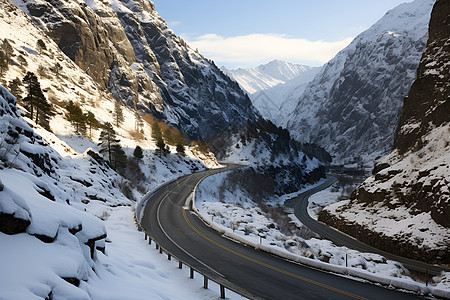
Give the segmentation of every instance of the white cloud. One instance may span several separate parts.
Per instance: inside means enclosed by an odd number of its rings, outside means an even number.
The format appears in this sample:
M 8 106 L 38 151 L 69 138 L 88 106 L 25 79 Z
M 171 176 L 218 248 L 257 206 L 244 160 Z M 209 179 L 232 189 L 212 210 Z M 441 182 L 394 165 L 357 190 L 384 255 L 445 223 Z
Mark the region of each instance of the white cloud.
M 281 34 L 252 34 L 225 38 L 216 34 L 206 34 L 195 38 L 189 37 L 185 38 L 191 47 L 198 50 L 207 57 L 216 61 L 219 65 L 247 67 L 267 62 L 274 59 L 280 59 L 296 63 L 308 63 L 314 65 L 320 65 L 325 63 L 335 56 L 338 52 L 349 44 L 354 38 L 347 38 L 343 40 L 334 42 L 318 41 L 311 41 L 304 39 L 291 37 Z
M 168 21 L 168 25 L 171 27 L 175 27 L 181 24 L 181 21 L 170 21 L 169 23 Z

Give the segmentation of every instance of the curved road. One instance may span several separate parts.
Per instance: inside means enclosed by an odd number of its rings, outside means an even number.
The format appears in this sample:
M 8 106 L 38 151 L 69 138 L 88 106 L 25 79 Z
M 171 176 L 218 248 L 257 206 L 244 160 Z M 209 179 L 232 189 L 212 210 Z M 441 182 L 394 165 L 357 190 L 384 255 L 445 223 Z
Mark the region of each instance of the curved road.
M 329 226 L 310 217 L 307 210 L 308 206 L 308 200 L 311 195 L 330 186 L 338 180 L 332 176 L 327 176 L 326 181 L 322 184 L 301 194 L 300 195 L 285 202 L 284 206 L 294 208 L 294 213 L 299 220 L 306 226 L 313 231 L 319 234 L 325 238 L 332 241 L 336 244 L 345 246 L 359 251 L 366 252 L 376 253 L 381 255 L 388 259 L 400 262 L 409 269 L 425 273 L 426 272 L 433 274 L 439 274 L 441 270 L 450 271 L 448 267 L 432 265 L 426 263 L 402 257 L 377 249 L 355 239 Z
M 207 276 L 229 288 L 249 298 L 256 299 L 405 299 L 417 299 L 417 296 L 388 289 L 375 285 L 349 279 L 290 262 L 280 258 L 245 246 L 223 237 L 217 232 L 204 224 L 197 216 L 184 206 L 187 198 L 201 179 L 212 174 L 235 168 L 235 165 L 227 168 L 218 170 L 210 170 L 186 176 L 161 188 L 153 194 L 145 206 L 141 224 L 144 229 L 161 247 Z

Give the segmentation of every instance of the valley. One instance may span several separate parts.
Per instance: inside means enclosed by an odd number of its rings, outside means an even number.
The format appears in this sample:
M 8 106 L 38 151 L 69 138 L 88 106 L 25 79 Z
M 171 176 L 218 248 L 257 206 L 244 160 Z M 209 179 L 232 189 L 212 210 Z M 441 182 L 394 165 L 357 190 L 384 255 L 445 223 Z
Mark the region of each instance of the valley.
M 191 33 L 175 34 L 182 22 L 165 20 L 158 12 L 158 4 L 147 0 L 5 0 L 0 2 L 0 254 L 0 299 L 209 299 L 218 297 L 231 299 L 338 298 L 377 299 L 450 298 L 450 221 L 449 16 L 450 6 L 447 0 L 416 0 L 395 6 L 365 30 L 360 30 L 349 44 L 321 64 L 293 63 L 277 58 L 250 68 L 222 66 L 190 45 L 201 45 L 201 38 L 219 43 L 222 51 L 238 54 L 225 46 L 232 38 L 212 34 L 194 38 Z M 256 35 L 247 35 L 238 48 L 244 51 Z M 295 40 L 293 36 L 279 35 L 286 40 Z M 277 49 L 268 43 L 263 50 Z

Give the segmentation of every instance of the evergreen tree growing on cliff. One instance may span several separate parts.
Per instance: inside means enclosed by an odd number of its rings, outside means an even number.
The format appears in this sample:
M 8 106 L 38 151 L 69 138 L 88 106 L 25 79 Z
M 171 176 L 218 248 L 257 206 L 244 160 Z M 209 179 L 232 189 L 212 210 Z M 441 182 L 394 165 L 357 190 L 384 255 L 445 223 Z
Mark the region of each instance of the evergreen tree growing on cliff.
M 151 125 L 152 133 L 151 135 L 155 142 L 159 152 L 160 157 L 166 150 L 166 146 L 163 138 L 163 134 L 160 126 L 158 121 L 154 121 Z
M 113 119 L 114 117 L 116 127 L 120 127 L 120 126 L 124 121 L 124 117 L 122 107 L 120 103 L 116 101 L 113 113 Z
M 137 145 L 133 153 L 133 155 L 138 161 L 142 159 L 143 157 L 143 153 L 142 148 L 138 145 Z
M 16 77 L 16 78 L 9 82 L 8 88 L 11 93 L 11 94 L 15 96 L 18 102 L 22 102 L 21 101 L 22 90 L 21 89 L 22 83 L 20 79 Z
M 69 101 L 69 102 L 66 107 L 67 111 L 66 115 L 66 119 L 74 126 L 75 130 L 75 132 L 85 135 L 86 133 L 86 116 L 84 115 L 82 110 L 78 104 L 73 103 L 73 101 Z
M 103 129 L 100 134 L 100 139 L 99 137 L 100 143 L 99 142 L 100 149 L 100 153 L 107 156 L 108 161 L 112 164 L 113 160 L 114 145 L 119 145 L 120 147 L 120 140 L 117 139 L 116 133 L 114 129 L 113 128 L 111 123 L 108 122 L 104 124 Z
M 4 78 L 3 77 L 4 72 L 8 70 L 9 67 L 8 62 L 6 58 L 6 56 L 4 52 L 0 50 L 0 78 Z
M 96 129 L 100 128 L 101 125 L 99 121 L 96 119 L 94 114 L 90 111 L 88 111 L 88 113 L 86 115 L 86 124 L 89 128 L 89 136 L 92 137 L 92 129 Z
M 34 73 L 28 72 L 24 78 L 23 81 L 27 92 L 27 96 L 23 100 L 24 106 L 28 111 L 28 115 L 32 120 L 34 119 L 35 123 L 40 125 L 49 130 L 49 119 L 54 113 L 51 104 L 47 102 L 47 100 L 44 95 L 39 82 L 37 78 Z

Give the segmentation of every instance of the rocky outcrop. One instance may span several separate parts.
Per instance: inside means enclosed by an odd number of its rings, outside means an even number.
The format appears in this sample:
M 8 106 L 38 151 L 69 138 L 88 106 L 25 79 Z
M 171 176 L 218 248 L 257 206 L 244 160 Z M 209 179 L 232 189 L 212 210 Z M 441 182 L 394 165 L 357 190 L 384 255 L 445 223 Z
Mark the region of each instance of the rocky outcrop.
M 215 64 L 192 49 L 179 37 L 174 34 L 156 11 L 153 3 L 149 1 L 132 0 L 112 1 L 73 1 L 55 0 L 47 1 L 25 0 L 25 4 L 20 0 L 12 0 L 31 16 L 37 25 L 43 29 L 58 45 L 63 52 L 75 62 L 103 88 L 111 92 L 116 99 L 144 113 L 151 113 L 160 119 L 164 119 L 184 132 L 188 133 L 192 138 L 207 137 L 218 134 L 236 124 L 240 124 L 247 119 L 254 120 L 257 114 L 248 97 L 242 92 L 237 83 L 230 80 Z
M 0 212 L 0 232 L 11 235 L 21 233 L 26 231 L 26 228 L 31 224 L 30 220 L 28 220 L 16 217 L 15 214 L 6 214 L 2 212 Z
M 284 123 L 294 137 L 302 141 L 310 141 L 325 147 L 327 151 L 333 155 L 335 164 L 363 162 L 367 166 L 371 167 L 376 158 L 391 151 L 395 130 L 405 97 L 415 78 L 417 68 L 428 37 L 427 29 L 434 0 L 417 0 L 410 3 L 404 3 L 393 9 L 367 30 L 356 37 L 350 45 L 336 55 L 332 60 L 326 63 L 300 96 L 297 106 L 288 117 Z
M 450 77 L 450 44 L 449 40 L 450 32 L 450 3 L 447 1 L 437 1 L 432 13 L 432 17 L 430 22 L 429 37 L 426 50 L 423 55 L 421 62 L 417 71 L 417 78 L 412 86 L 404 105 L 399 124 L 395 137 L 394 146 L 402 154 L 414 148 L 419 149 L 423 147 L 426 142 L 425 137 L 431 130 L 444 124 L 450 122 L 450 91 L 449 87 Z
M 352 194 L 350 201 L 343 210 L 333 210 L 331 205 L 322 214 L 321 220 L 338 228 L 372 245 L 400 255 L 433 263 L 449 263 L 448 248 L 448 239 L 450 235 L 450 168 L 448 163 L 450 158 L 450 64 L 450 18 L 448 14 L 450 2 L 438 0 L 434 6 L 431 17 L 427 47 L 421 59 L 417 72 L 417 77 L 404 101 L 403 109 L 395 136 L 394 150 L 375 165 L 373 176 L 364 181 Z M 401 247 L 394 247 L 397 241 Z
M 326 210 L 324 210 L 318 213 L 318 220 L 336 228 L 339 230 L 348 234 L 363 242 L 381 250 L 415 260 L 428 262 L 434 264 L 446 265 L 450 263 L 450 252 L 440 249 L 437 250 L 426 246 L 428 245 L 419 246 L 410 242 L 407 238 L 400 236 L 394 238 L 387 236 L 381 232 L 374 231 L 367 227 L 357 223 L 357 222 L 348 220 L 332 214 Z

